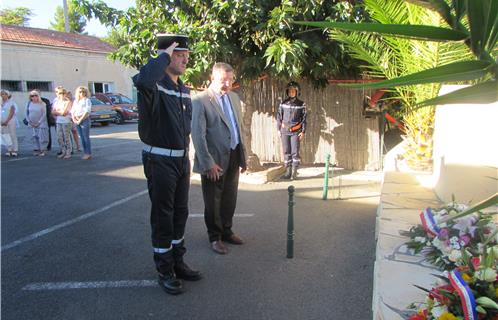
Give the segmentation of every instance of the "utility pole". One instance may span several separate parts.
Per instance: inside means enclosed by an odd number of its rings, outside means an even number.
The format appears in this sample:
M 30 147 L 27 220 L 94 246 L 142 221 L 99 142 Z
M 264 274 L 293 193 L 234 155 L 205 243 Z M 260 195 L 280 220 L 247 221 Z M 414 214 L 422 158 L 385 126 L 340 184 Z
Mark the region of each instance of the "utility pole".
M 68 9 L 67 0 L 63 0 L 63 4 L 64 20 L 64 28 L 65 32 L 70 32 L 69 23 Z

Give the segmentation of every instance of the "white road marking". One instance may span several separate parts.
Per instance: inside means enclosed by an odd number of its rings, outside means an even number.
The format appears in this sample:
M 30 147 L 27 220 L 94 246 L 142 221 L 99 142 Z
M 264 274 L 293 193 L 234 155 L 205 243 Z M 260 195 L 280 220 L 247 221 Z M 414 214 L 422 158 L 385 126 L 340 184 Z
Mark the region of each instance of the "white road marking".
M 80 282 L 51 282 L 33 283 L 26 285 L 21 290 L 30 291 L 56 290 L 79 289 L 89 289 L 112 288 L 119 288 L 142 287 L 151 287 L 158 286 L 157 281 L 153 280 L 122 280 L 118 281 L 102 281 Z
M 34 156 L 32 157 L 17 157 L 11 158 L 7 160 L 7 159 L 4 158 L 6 157 L 2 157 L 2 162 L 11 162 L 20 161 L 28 159 L 30 159 L 34 158 Z
M 203 218 L 204 216 L 204 214 L 198 213 L 191 213 L 190 215 L 189 213 L 189 218 Z M 255 215 L 253 214 L 234 214 L 234 217 L 252 217 Z
M 31 241 L 55 231 L 72 225 L 76 223 L 87 219 L 105 211 L 114 207 L 122 204 L 148 193 L 148 190 L 144 190 L 139 192 L 125 198 L 116 201 L 110 204 L 90 212 L 84 214 L 80 216 L 75 218 L 53 226 L 17 240 L 5 245 L 1 247 L 1 252 L 15 247 L 27 242 Z
M 55 231 L 72 225 L 79 222 L 87 219 L 105 211 L 134 199 L 148 193 L 148 190 L 144 190 L 139 192 L 122 199 L 116 201 L 110 204 L 90 212 L 84 214 L 75 218 L 53 226 L 19 239 L 5 245 L 1 247 L 1 252 L 15 247 L 27 242 L 31 241 Z M 200 218 L 204 217 L 204 214 L 194 213 L 189 215 L 189 217 L 194 218 Z M 254 216 L 254 214 L 235 214 L 234 217 L 250 217 Z

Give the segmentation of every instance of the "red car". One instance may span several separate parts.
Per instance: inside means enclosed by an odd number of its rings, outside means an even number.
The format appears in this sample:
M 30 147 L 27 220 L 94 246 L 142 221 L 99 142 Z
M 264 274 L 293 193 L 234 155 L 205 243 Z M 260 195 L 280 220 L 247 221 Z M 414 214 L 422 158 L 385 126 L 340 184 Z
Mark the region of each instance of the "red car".
M 98 99 L 103 101 L 107 104 L 111 105 L 113 110 L 117 112 L 117 123 L 122 124 L 128 120 L 135 120 L 139 117 L 137 104 L 133 102 L 130 98 L 118 93 L 96 93 L 95 95 Z

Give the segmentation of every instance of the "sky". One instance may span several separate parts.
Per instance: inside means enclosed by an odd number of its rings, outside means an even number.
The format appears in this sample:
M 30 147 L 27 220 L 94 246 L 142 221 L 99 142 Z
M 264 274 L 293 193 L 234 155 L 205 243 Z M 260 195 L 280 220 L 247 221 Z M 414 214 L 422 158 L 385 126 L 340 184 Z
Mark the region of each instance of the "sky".
M 56 7 L 60 5 L 62 8 L 63 2 L 62 0 L 0 0 L 0 9 L 20 7 L 20 6 L 29 8 L 33 11 L 33 15 L 29 21 L 29 27 L 49 29 L 51 20 L 53 23 Z M 88 34 L 100 37 L 103 37 L 107 35 L 107 29 L 96 20 L 94 19 L 88 21 L 85 30 Z M 135 0 L 103 0 L 107 5 L 113 8 L 124 10 L 132 6 L 135 6 Z

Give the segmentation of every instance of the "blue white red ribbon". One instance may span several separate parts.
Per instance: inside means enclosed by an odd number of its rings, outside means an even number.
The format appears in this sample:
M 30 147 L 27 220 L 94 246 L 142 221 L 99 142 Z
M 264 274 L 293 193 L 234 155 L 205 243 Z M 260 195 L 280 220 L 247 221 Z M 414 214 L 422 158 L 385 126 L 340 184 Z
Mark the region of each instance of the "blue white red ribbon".
M 426 209 L 420 213 L 420 216 L 423 228 L 427 231 L 426 232 L 434 236 L 435 237 L 439 235 L 440 229 L 436 222 L 433 214 L 431 208 Z
M 458 270 L 454 270 L 449 272 L 448 278 L 452 286 L 457 292 L 460 297 L 461 302 L 465 320 L 477 320 L 476 302 L 473 294 L 471 290 L 467 284 L 463 279 L 460 274 Z

